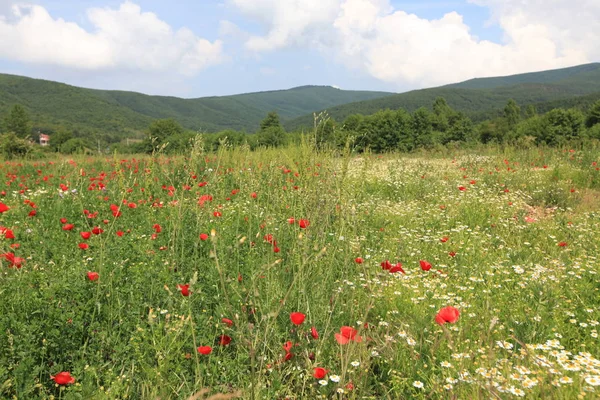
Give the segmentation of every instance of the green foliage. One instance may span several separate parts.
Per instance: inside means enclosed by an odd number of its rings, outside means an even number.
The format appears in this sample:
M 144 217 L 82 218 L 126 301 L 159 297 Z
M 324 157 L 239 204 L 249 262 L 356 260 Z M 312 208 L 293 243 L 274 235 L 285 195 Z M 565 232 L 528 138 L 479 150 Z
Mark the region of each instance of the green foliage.
M 334 120 L 328 118 L 323 121 L 320 121 L 317 126 L 315 132 L 316 136 L 315 140 L 318 148 L 322 148 L 325 144 L 330 143 L 335 144 L 340 141 L 338 136 L 336 136 L 336 124 Z
M 542 119 L 542 125 L 540 133 L 537 137 L 538 143 L 546 144 L 551 146 L 555 146 L 571 140 L 579 139 L 582 135 L 584 131 L 584 126 L 585 116 L 581 111 L 573 109 L 568 110 L 556 109 L 546 113 Z
M 537 114 L 537 109 L 535 105 L 531 104 L 527 106 L 525 113 L 525 117 L 528 118 L 532 118 L 536 116 Z
M 586 123 L 587 127 L 591 128 L 595 125 L 600 124 L 600 100 L 596 102 L 595 102 L 590 109 L 587 116 Z
M 520 119 L 521 112 L 520 108 L 514 100 L 510 99 L 507 104 L 504 108 L 503 113 L 506 120 L 508 124 L 509 129 L 513 129 L 518 123 Z
M 67 140 L 61 144 L 59 149 L 61 153 L 68 154 L 82 154 L 86 152 L 86 145 L 84 140 L 80 138 L 72 138 Z
M 260 126 L 260 131 L 254 136 L 254 146 L 263 147 L 277 147 L 281 146 L 286 142 L 285 131 L 282 126 L 277 112 L 272 111 L 268 113 L 266 118 L 261 121 Z
M 55 151 L 60 151 L 63 144 L 72 139 L 73 139 L 73 134 L 71 131 L 67 131 L 67 130 L 62 129 L 56 132 L 51 136 L 50 145 Z
M 9 132 L 13 132 L 20 138 L 26 138 L 30 135 L 31 131 L 31 123 L 27 112 L 23 106 L 19 104 L 15 104 L 10 110 L 10 112 L 6 116 L 4 120 L 4 127 L 5 131 Z
M 28 140 L 20 138 L 13 131 L 8 133 L 2 134 L 0 136 L 0 154 L 6 159 L 11 159 L 15 157 L 24 157 L 28 154 L 33 150 L 32 146 Z
M 169 142 L 169 138 L 181 135 L 184 131 L 183 127 L 174 119 L 162 119 L 153 121 L 150 125 L 147 132 L 146 147 L 152 150 L 150 152 L 158 150 Z
M 271 129 L 271 128 L 282 129 L 282 127 L 279 116 L 276 111 L 272 111 L 270 112 L 269 112 L 266 118 L 261 121 L 260 126 L 260 131 L 265 131 Z

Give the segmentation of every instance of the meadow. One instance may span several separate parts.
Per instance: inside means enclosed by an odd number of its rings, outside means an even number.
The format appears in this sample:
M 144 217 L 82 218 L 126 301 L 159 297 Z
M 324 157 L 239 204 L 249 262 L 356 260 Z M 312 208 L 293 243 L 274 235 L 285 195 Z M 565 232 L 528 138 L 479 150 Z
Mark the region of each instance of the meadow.
M 600 386 L 600 347 L 598 341 L 600 294 L 600 154 L 597 149 L 483 148 L 477 151 L 380 155 L 317 151 L 309 143 L 271 150 L 221 147 L 217 153 L 206 152 L 198 141 L 185 156 L 83 157 L 3 162 L 0 205 L 0 398 L 13 399 L 505 399 L 513 398 L 554 399 L 599 398 Z

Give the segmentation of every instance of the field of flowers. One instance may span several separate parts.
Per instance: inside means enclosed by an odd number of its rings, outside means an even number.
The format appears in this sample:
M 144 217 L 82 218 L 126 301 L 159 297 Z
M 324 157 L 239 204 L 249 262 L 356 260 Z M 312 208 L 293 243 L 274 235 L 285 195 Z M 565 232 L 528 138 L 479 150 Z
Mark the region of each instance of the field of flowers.
M 593 150 L 532 150 L 436 155 L 337 155 L 314 152 L 309 145 L 253 152 L 222 147 L 218 154 L 207 154 L 195 146 L 187 157 L 121 158 L 85 158 L 3 162 L 0 192 L 0 398 L 13 399 L 318 399 L 500 399 L 513 398 L 552 399 L 598 398 L 600 391 L 600 348 L 598 340 L 600 303 L 600 156 Z

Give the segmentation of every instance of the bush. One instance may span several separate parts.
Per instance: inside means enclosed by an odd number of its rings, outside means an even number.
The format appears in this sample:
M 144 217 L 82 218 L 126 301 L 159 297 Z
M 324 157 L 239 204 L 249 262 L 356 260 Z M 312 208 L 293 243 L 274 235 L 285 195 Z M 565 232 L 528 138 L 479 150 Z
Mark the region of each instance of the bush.
M 66 154 L 83 153 L 86 151 L 86 147 L 84 142 L 82 139 L 76 138 L 72 138 L 63 143 L 60 148 L 60 152 Z
M 15 157 L 24 157 L 33 150 L 32 144 L 28 141 L 24 139 L 19 138 L 15 133 L 10 132 L 5 134 L 0 135 L 0 153 L 3 157 L 7 159 L 11 159 Z

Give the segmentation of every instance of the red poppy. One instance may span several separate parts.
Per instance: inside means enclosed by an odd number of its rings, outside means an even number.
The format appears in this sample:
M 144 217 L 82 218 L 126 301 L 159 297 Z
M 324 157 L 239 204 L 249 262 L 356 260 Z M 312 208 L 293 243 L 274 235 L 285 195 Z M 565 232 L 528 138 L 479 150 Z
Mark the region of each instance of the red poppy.
M 311 335 L 313 339 L 318 339 L 319 337 L 318 331 L 317 331 L 316 327 L 312 326 L 314 327 L 311 327 Z
M 200 240 L 205 241 L 208 239 L 209 235 L 205 233 L 201 233 L 199 236 Z
M 275 242 L 274 238 L 272 234 L 266 234 L 265 236 L 264 234 L 263 240 L 268 243 L 276 245 L 276 240 Z
M 60 220 L 61 224 L 64 224 L 68 222 L 69 221 L 65 218 L 61 218 Z
M 85 250 L 89 248 L 89 245 L 86 243 L 81 243 L 78 245 L 80 249 Z
M 290 315 L 290 319 L 293 324 L 296 325 L 301 325 L 304 321 L 306 316 L 305 315 L 305 314 L 298 312 L 292 312 Z
M 458 189 L 460 191 L 464 191 L 467 189 L 463 186 L 459 186 Z
M 362 264 L 364 260 L 362 259 L 364 258 L 358 257 L 354 259 L 355 263 L 360 264 Z
M 184 284 L 178 284 L 177 286 L 183 296 L 185 297 L 189 296 L 190 292 L 189 291 L 189 286 L 191 285 L 187 284 L 183 285 Z
M 0 202 L 0 213 L 3 213 L 9 210 L 10 208 L 5 204 Z
M 446 235 L 444 238 L 443 236 L 440 240 L 440 242 L 444 243 L 448 241 L 449 239 Z
M 282 346 L 286 353 L 292 352 L 291 351 L 293 347 L 293 343 L 291 341 L 288 341 Z
M 256 192 L 252 192 L 254 193 L 251 193 L 251 197 L 254 199 L 258 198 L 257 197 L 257 193 Z
M 90 238 L 91 234 L 92 233 L 87 231 L 85 232 L 80 232 L 81 237 L 85 240 L 88 240 Z
M 451 258 L 452 257 L 456 256 L 456 252 L 454 251 L 449 251 L 448 254 Z
M 562 241 L 557 244 L 560 247 L 565 247 L 569 244 L 566 243 L 568 242 Z
M 344 326 L 340 328 L 340 333 L 335 333 L 335 338 L 338 343 L 343 345 L 348 343 L 352 341 L 359 343 L 363 340 L 361 337 L 357 335 L 358 331 L 352 327 L 348 326 Z
M 75 378 L 70 375 L 70 372 L 61 372 L 50 378 L 54 380 L 56 384 L 61 385 L 66 385 L 75 383 Z
M 227 318 L 222 318 L 221 322 L 225 324 L 230 327 L 233 326 L 233 321 Z
M 20 269 L 25 260 L 20 257 L 16 257 L 13 252 L 7 252 L 9 253 L 0 254 L 0 258 L 5 258 L 10 265 L 8 266 L 11 268 L 15 267 L 18 269 Z
M 153 226 L 153 230 L 154 229 L 156 233 L 160 233 L 162 230 L 161 226 L 158 224 L 154 224 Z
M 64 226 L 63 224 L 62 230 L 67 231 L 73 230 L 74 226 L 73 224 L 65 224 Z
M 99 279 L 99 274 L 96 272 L 87 272 L 87 278 L 91 281 L 95 281 Z
M 226 346 L 230 344 L 232 340 L 232 339 L 230 336 L 226 335 L 223 335 L 219 336 L 219 344 L 222 346 Z
M 210 346 L 201 346 L 197 348 L 198 353 L 205 355 L 208 355 L 212 353 L 212 347 Z
M 4 235 L 4 238 L 7 239 L 13 239 L 15 238 L 14 234 L 12 230 L 5 227 L 0 227 L 0 235 Z
M 308 227 L 310 224 L 310 222 L 306 219 L 300 219 L 298 222 L 300 228 L 304 229 Z
M 390 270 L 392 267 L 392 265 L 389 260 L 385 260 L 380 264 L 382 268 L 382 269 L 386 270 Z
M 116 232 L 116 235 L 120 237 L 122 237 L 124 233 L 124 232 L 120 230 Z
M 436 323 L 440 325 L 447 323 L 455 323 L 459 318 L 460 313 L 459 310 L 452 306 L 448 306 L 441 309 L 437 314 L 435 318 Z
M 389 272 L 392 273 L 400 272 L 403 274 L 405 274 L 405 272 L 402 267 L 402 265 L 401 263 L 397 263 L 397 264 L 389 269 Z
M 432 265 L 428 262 L 424 260 L 420 260 L 420 266 L 423 271 L 429 271 L 432 267 Z
M 37 211 L 35 210 L 31 210 L 28 215 L 30 217 L 36 216 L 37 215 Z
M 95 227 L 92 229 L 92 233 L 95 235 L 98 235 L 104 232 L 104 230 L 99 227 Z
M 214 217 L 218 217 L 217 218 L 222 216 L 222 213 L 218 211 L 215 211 L 213 214 Z
M 322 379 L 326 376 L 328 371 L 325 369 L 321 367 L 315 367 L 313 371 L 313 377 L 317 379 Z
M 293 225 L 295 223 L 295 219 L 293 217 L 289 217 L 291 218 L 288 218 L 287 222 L 291 225 Z

